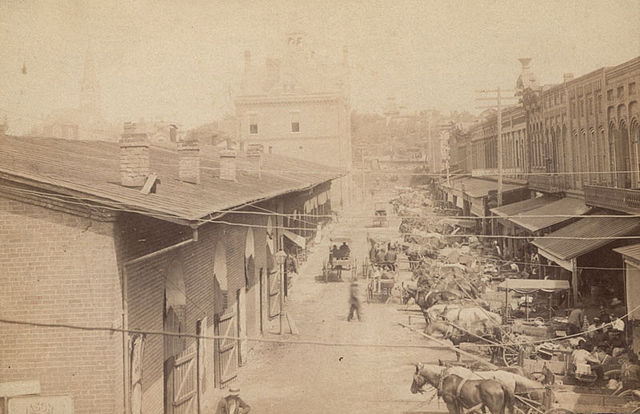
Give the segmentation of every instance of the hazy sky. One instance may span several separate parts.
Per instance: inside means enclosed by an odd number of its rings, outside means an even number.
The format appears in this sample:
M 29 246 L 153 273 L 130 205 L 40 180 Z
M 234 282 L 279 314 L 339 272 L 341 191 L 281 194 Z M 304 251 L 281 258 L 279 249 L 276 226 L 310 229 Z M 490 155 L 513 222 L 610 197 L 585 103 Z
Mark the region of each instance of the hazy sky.
M 441 1 L 349 1 L 345 0 L 303 1 L 108 1 L 59 0 L 43 2 L 0 0 L 0 114 L 6 114 L 11 122 L 34 121 L 56 108 L 77 106 L 84 59 L 89 43 L 94 51 L 105 118 L 114 121 L 129 119 L 164 117 L 189 128 L 210 121 L 233 109 L 228 98 L 238 83 L 245 48 L 251 50 L 255 62 L 263 62 L 265 56 L 276 54 L 286 31 L 304 29 L 319 52 L 337 59 L 346 45 L 349 49 L 352 69 L 352 103 L 357 111 L 379 111 L 390 94 L 411 109 L 433 107 L 443 110 L 475 110 L 474 90 L 498 86 L 512 88 L 520 70 L 519 57 L 533 57 L 532 68 L 544 84 L 561 81 L 563 72 L 583 74 L 602 66 L 618 64 L 640 55 L 640 0 L 596 1 Z M 25 62 L 28 74 L 21 74 Z

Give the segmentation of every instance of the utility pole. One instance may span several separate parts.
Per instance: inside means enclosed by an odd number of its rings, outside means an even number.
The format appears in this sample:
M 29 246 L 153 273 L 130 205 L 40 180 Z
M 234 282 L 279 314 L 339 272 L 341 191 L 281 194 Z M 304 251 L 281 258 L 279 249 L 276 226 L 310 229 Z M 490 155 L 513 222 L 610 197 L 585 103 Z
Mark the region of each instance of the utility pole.
M 366 187 L 365 164 L 364 159 L 364 154 L 365 146 L 361 147 L 361 162 L 362 182 L 363 202 L 366 200 L 366 194 L 367 196 Z
M 498 207 L 502 205 L 503 176 L 503 153 L 502 122 L 502 99 L 517 99 L 516 97 L 510 98 L 512 97 L 506 98 L 501 95 L 502 92 L 508 90 L 503 90 L 499 87 L 494 90 L 484 90 L 476 91 L 476 93 L 484 94 L 491 93 L 496 93 L 495 97 L 490 97 L 482 96 L 475 99 L 479 101 L 492 101 L 497 103 L 493 105 L 477 107 L 483 109 L 497 109 L 497 158 L 498 179 L 497 200 L 497 205 Z

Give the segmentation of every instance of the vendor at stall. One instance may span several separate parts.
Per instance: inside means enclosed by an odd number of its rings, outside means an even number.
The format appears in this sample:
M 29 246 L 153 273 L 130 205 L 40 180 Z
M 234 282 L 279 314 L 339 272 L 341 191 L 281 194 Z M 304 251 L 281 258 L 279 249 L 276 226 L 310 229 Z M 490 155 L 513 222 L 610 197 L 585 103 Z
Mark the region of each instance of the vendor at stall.
M 584 368 L 588 365 L 591 371 L 596 374 L 598 379 L 603 379 L 604 374 L 601 362 L 598 357 L 592 354 L 592 346 L 583 340 L 573 352 L 571 356 L 572 367 L 576 376 L 587 373 Z
M 568 318 L 567 335 L 574 335 L 582 332 L 582 327 L 584 319 L 584 311 L 580 308 L 574 308 L 570 313 Z

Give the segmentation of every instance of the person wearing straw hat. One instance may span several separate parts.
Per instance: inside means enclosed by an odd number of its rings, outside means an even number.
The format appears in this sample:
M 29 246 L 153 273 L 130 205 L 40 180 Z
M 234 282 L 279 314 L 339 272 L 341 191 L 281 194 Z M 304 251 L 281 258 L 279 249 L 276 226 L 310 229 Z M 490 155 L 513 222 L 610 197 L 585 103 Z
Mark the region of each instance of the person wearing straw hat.
M 219 402 L 217 407 L 216 414 L 245 414 L 249 413 L 251 409 L 249 405 L 242 400 L 239 396 L 240 392 L 239 388 L 235 387 L 231 387 L 227 396 L 222 398 Z

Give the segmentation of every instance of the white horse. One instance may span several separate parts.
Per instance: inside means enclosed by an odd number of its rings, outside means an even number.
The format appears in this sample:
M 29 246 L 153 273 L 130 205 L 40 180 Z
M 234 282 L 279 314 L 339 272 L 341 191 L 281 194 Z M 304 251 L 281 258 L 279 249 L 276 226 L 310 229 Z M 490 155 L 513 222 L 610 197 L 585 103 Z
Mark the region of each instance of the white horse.
M 457 304 L 435 304 L 428 309 L 427 313 L 430 320 L 436 320 L 443 319 L 465 329 L 468 327 L 477 326 L 481 324 L 488 328 L 499 326 L 502 320 L 501 316 L 495 313 L 490 312 L 478 306 L 473 306 Z

